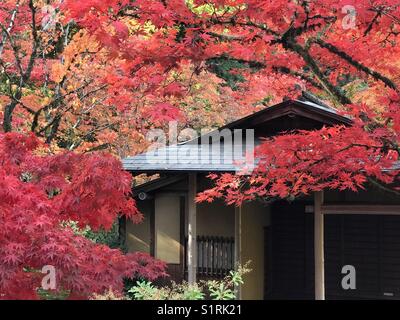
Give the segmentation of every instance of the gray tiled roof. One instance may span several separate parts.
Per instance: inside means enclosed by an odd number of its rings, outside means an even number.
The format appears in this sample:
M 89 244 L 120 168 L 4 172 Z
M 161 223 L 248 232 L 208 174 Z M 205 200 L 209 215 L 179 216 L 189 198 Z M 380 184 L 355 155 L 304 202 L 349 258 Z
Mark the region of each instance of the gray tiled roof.
M 162 172 L 166 171 L 173 172 L 234 172 L 243 170 L 243 162 L 246 152 L 245 150 L 233 150 L 229 156 L 224 155 L 224 151 L 223 147 L 213 150 L 207 146 L 208 151 L 204 150 L 205 146 L 198 143 L 199 139 L 195 139 L 181 144 L 160 148 L 155 152 L 149 152 L 126 158 L 122 160 L 124 169 L 129 171 L 138 172 Z M 321 112 L 340 119 L 340 121 L 349 120 L 338 115 L 335 109 L 320 105 L 313 102 L 296 100 L 291 102 L 297 106 L 317 112 Z M 256 113 L 228 124 L 221 128 L 235 128 L 243 122 L 284 106 L 290 102 L 285 102 L 278 105 L 267 108 Z M 255 145 L 259 144 L 260 140 L 256 140 Z
M 246 157 L 246 151 L 240 148 L 225 151 L 223 145 L 218 146 L 214 145 L 207 145 L 188 143 L 170 146 L 158 149 L 153 152 L 148 152 L 124 159 L 123 162 L 124 169 L 129 171 L 146 172 L 176 171 L 217 172 L 233 172 L 242 170 Z M 213 151 L 213 146 L 215 147 Z

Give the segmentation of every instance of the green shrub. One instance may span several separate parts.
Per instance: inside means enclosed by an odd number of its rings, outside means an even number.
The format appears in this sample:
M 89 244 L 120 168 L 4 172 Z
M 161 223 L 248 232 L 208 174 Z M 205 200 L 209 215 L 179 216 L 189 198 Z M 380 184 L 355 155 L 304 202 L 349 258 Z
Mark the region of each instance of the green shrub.
M 243 266 L 239 266 L 236 271 L 230 271 L 229 275 L 221 280 L 200 281 L 197 283 L 192 285 L 185 282 L 181 284 L 177 284 L 173 282 L 171 286 L 157 287 L 148 281 L 137 281 L 135 285 L 128 290 L 128 296 L 135 300 L 204 300 L 208 297 L 212 300 L 234 300 L 236 297 L 235 288 L 244 283 L 243 280 L 243 276 L 251 271 L 248 267 L 249 262 Z

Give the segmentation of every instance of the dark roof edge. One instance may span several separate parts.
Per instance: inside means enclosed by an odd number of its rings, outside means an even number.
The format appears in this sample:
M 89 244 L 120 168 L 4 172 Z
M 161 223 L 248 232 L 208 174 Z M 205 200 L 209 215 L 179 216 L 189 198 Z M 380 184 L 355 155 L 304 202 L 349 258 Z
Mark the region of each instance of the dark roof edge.
M 246 121 L 261 115 L 264 115 L 270 113 L 272 114 L 276 109 L 293 106 L 296 107 L 306 109 L 311 112 L 314 112 L 332 119 L 340 123 L 347 125 L 350 125 L 354 122 L 349 118 L 339 114 L 337 110 L 330 107 L 326 105 L 319 105 L 314 102 L 310 101 L 292 100 L 287 100 L 282 102 L 266 108 L 234 121 L 229 123 L 210 132 L 202 136 L 210 136 L 214 133 L 222 130 L 227 129 L 238 126 Z M 197 137 L 191 140 L 180 143 L 180 145 L 186 144 L 192 142 L 199 140 L 202 137 Z M 295 113 L 295 110 L 291 110 Z
M 132 194 L 135 198 L 140 192 L 150 192 L 169 185 L 180 181 L 185 179 L 187 175 L 185 174 L 181 174 L 172 176 L 164 177 L 160 177 L 137 186 L 132 187 Z

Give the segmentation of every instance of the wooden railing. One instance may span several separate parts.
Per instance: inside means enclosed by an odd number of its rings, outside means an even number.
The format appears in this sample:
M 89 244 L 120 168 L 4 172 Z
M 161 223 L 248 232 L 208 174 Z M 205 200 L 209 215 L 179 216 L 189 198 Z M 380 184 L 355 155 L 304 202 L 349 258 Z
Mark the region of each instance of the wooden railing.
M 235 266 L 234 257 L 235 255 L 234 238 L 210 236 L 197 236 L 197 273 L 199 276 L 214 277 L 222 277 L 228 274 L 230 270 L 233 270 Z M 187 255 L 185 254 L 185 266 L 187 266 Z M 186 253 L 187 240 L 186 238 L 185 245 L 185 253 Z

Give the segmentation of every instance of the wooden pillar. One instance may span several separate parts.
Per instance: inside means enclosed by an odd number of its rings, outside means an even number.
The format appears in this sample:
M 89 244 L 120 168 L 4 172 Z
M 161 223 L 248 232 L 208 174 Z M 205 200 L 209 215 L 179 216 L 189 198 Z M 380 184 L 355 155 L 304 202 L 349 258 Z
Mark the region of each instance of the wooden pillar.
M 237 265 L 241 263 L 242 248 L 242 240 L 241 242 L 242 236 L 242 208 L 240 207 L 235 207 L 235 265 Z M 236 297 L 239 301 L 241 298 L 241 286 L 238 286 L 240 287 L 235 288 L 236 296 Z
M 316 192 L 314 198 L 314 244 L 315 266 L 315 300 L 325 300 L 324 258 L 324 216 L 322 211 L 323 199 L 323 191 L 319 192 Z
M 196 173 L 190 173 L 188 181 L 188 233 L 187 258 L 188 267 L 187 265 L 188 274 L 188 283 L 193 285 L 196 281 L 197 261 L 197 240 L 196 219 L 197 213 L 195 199 L 197 191 L 197 177 Z

